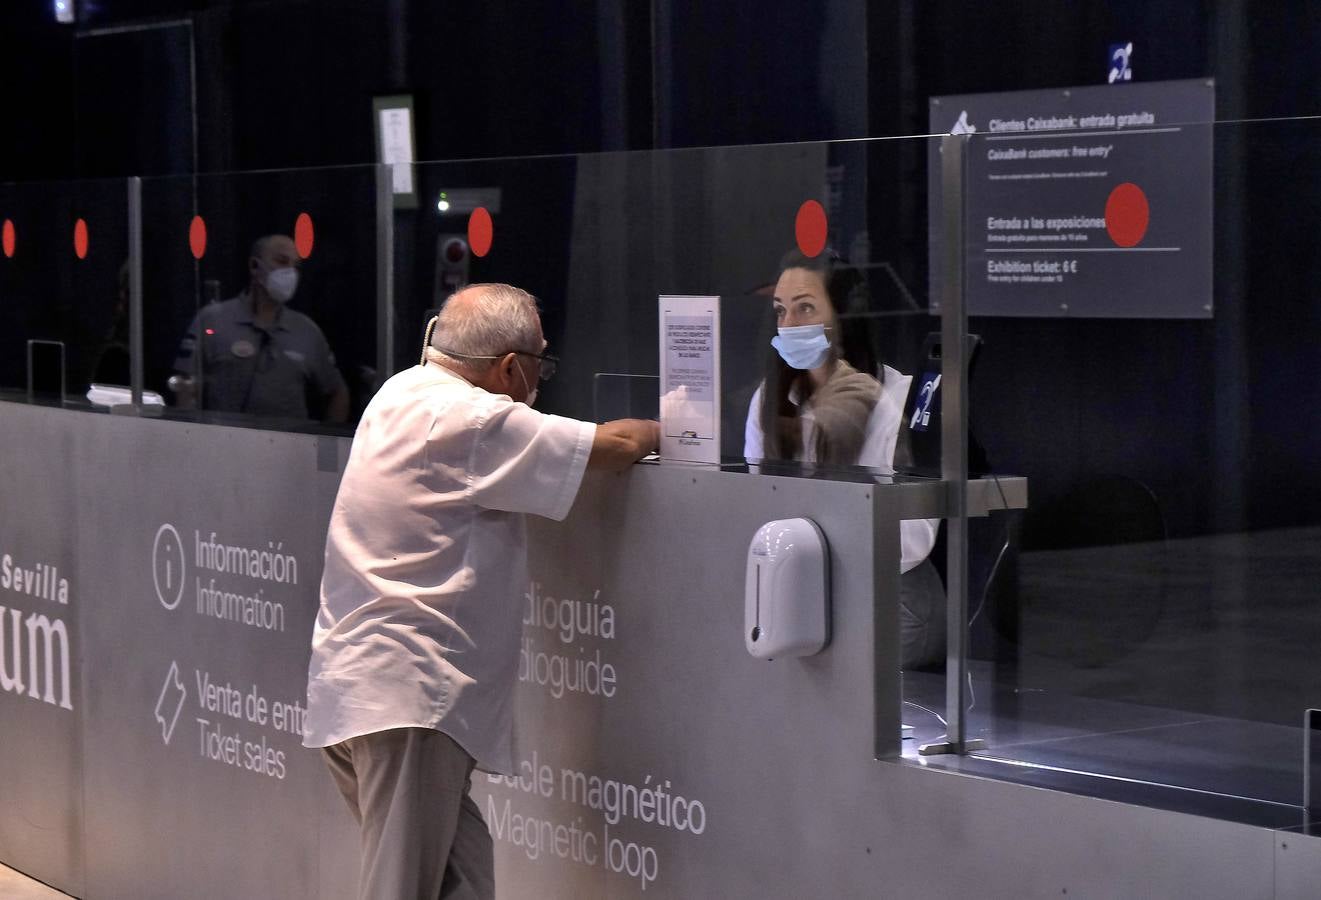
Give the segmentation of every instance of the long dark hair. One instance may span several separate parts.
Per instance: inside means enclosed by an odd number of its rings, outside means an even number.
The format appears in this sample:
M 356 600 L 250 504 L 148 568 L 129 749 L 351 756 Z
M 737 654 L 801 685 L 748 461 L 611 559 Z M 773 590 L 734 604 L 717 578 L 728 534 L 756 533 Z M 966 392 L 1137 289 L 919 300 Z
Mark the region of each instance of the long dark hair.
M 835 328 L 829 359 L 845 361 L 858 371 L 883 380 L 884 374 L 870 295 L 865 276 L 829 247 L 815 257 L 809 257 L 794 249 L 781 258 L 779 276 L 789 269 L 803 269 L 820 275 L 834 311 Z M 795 370 L 786 364 L 772 346 L 767 357 L 759 420 L 762 428 L 765 459 L 799 460 L 803 454 L 799 407 L 789 400 L 792 389 L 796 386 L 801 404 L 811 395 L 812 383 L 806 372 Z M 834 459 L 825 432 L 817 431 L 816 457 L 819 462 L 849 464 L 857 461 L 852 459 Z

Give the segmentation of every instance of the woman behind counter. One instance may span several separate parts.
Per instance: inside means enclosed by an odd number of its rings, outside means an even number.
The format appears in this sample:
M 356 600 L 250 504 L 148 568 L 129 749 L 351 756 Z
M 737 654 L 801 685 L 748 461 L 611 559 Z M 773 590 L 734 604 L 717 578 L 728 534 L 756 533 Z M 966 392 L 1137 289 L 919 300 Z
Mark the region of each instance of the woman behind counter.
M 897 451 L 902 464 L 908 462 L 904 407 L 912 378 L 882 363 L 877 347 L 869 292 L 862 274 L 828 249 L 814 259 L 793 251 L 782 262 L 772 301 L 778 331 L 768 358 L 766 378 L 751 399 L 745 430 L 744 456 L 749 460 L 783 460 L 832 465 L 860 465 L 892 475 Z M 945 639 L 944 589 L 927 557 L 935 541 L 939 519 L 902 521 L 900 616 L 904 668 L 931 665 L 943 658 Z

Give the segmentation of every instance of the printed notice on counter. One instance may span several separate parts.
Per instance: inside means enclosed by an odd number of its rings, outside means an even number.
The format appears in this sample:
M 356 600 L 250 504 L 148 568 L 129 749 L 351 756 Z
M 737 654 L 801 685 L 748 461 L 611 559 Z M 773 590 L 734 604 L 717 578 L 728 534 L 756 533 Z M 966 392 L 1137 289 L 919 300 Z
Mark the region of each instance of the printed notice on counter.
M 177 660 L 172 660 L 165 674 L 152 713 L 162 743 L 168 748 L 178 735 L 191 732 L 192 736 L 178 742 L 179 746 L 192 746 L 201 759 L 253 774 L 283 780 L 286 776 L 286 761 L 289 751 L 296 752 L 301 743 L 305 712 L 301 697 L 285 698 L 269 695 L 255 682 L 224 680 L 207 669 L 193 667 L 189 680 Z
M 587 597 L 553 596 L 539 581 L 533 580 L 524 595 L 523 634 L 519 654 L 518 681 L 535 687 L 556 701 L 581 695 L 610 699 L 616 695 L 620 684 L 612 648 L 616 634 L 617 618 L 614 606 L 596 589 Z
M 566 863 L 605 871 L 612 886 L 629 884 L 628 894 L 641 894 L 652 888 L 667 896 L 665 846 L 674 852 L 701 840 L 712 820 L 704 800 L 692 796 L 680 779 L 659 771 L 624 780 L 609 773 L 565 765 L 535 747 L 528 756 L 517 763 L 515 776 L 486 775 L 476 797 L 497 848 L 525 855 L 529 863 Z
M 661 452 L 662 459 L 716 464 L 720 459 L 720 370 L 719 297 L 661 295 L 659 302 Z
M 965 294 L 968 314 L 1023 317 L 1206 318 L 1212 317 L 1212 163 L 1214 84 L 1203 79 L 931 98 L 931 133 L 967 134 L 965 178 Z M 940 141 L 933 141 L 928 155 L 931 313 L 940 311 L 943 255 Z

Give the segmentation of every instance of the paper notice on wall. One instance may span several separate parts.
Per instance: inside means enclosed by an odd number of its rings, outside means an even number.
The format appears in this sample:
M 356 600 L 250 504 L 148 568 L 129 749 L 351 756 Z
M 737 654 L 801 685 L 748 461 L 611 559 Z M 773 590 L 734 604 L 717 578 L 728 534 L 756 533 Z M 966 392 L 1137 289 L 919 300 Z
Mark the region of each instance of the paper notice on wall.
M 394 193 L 408 194 L 414 192 L 413 173 L 413 145 L 410 109 L 406 107 L 385 109 L 380 110 L 381 162 L 392 165 L 392 188 Z
M 662 296 L 659 300 L 661 455 L 662 459 L 718 464 L 720 460 L 720 417 L 719 298 L 712 296 Z

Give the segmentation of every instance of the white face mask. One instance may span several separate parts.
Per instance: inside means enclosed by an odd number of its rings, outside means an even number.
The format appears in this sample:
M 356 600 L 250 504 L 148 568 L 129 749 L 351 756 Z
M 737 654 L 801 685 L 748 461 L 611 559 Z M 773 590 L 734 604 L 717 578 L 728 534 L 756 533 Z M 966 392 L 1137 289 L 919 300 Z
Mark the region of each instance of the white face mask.
M 830 340 L 826 337 L 824 324 L 817 324 L 778 328 L 778 335 L 770 341 L 786 364 L 795 369 L 806 370 L 817 368 L 826 362 L 830 351 Z
M 295 267 L 281 267 L 268 271 L 263 281 L 263 285 L 272 299 L 280 303 L 286 303 L 291 299 L 297 289 L 299 273 Z
M 524 403 L 530 407 L 534 405 L 539 390 L 539 386 L 530 388 L 522 367 L 516 360 L 515 365 L 524 383 L 527 394 Z

